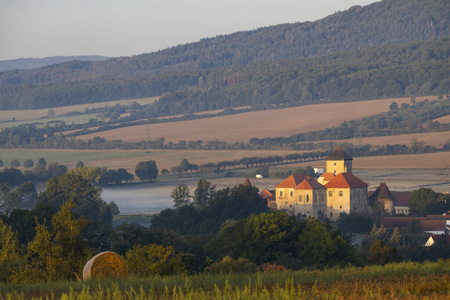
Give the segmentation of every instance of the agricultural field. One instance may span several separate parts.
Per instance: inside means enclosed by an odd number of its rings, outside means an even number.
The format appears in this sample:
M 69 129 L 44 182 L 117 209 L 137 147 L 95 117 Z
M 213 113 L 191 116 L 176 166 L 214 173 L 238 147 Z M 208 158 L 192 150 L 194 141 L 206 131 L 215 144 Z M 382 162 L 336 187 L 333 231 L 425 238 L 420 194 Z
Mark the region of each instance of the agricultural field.
M 125 141 L 135 142 L 149 139 L 153 140 L 162 137 L 167 141 L 177 142 L 181 140 L 190 141 L 200 140 L 204 141 L 215 140 L 225 141 L 230 143 L 239 142 L 247 142 L 254 137 L 258 138 L 288 136 L 299 133 L 324 129 L 338 125 L 345 121 L 360 119 L 389 110 L 389 106 L 394 100 L 397 104 L 410 103 L 410 98 L 395 98 L 378 100 L 342 103 L 321 104 L 274 110 L 260 111 L 195 120 L 135 126 L 116 129 L 80 136 L 76 138 L 86 140 L 91 139 L 95 136 L 99 136 L 108 140 L 121 139 Z M 426 99 L 434 100 L 438 97 L 417 97 L 416 101 L 422 101 Z
M 30 123 L 35 122 L 44 122 L 60 120 L 68 123 L 72 123 L 71 119 L 66 119 L 66 117 L 60 117 L 62 115 L 73 112 L 79 112 L 84 113 L 86 109 L 99 108 L 107 106 L 113 106 L 117 104 L 123 105 L 127 105 L 136 102 L 142 105 L 151 104 L 160 98 L 158 97 L 154 97 L 148 98 L 133 99 L 113 101 L 94 103 L 82 104 L 69 106 L 59 107 L 54 107 L 55 117 L 51 119 L 40 119 L 48 116 L 48 109 L 28 110 L 0 110 L 0 122 L 11 121 L 14 117 L 16 122 L 8 122 L 8 127 L 15 126 L 22 124 Z M 76 117 L 82 117 L 81 115 Z M 18 122 L 20 121 L 26 121 L 24 122 Z
M 13 299 L 125 299 L 268 299 L 425 299 L 450 299 L 450 261 L 440 260 L 436 262 L 417 263 L 406 262 L 377 266 L 334 268 L 322 270 L 278 271 L 261 273 L 241 274 L 204 274 L 185 276 L 142 278 L 135 277 L 119 279 L 90 280 L 85 282 L 56 282 L 29 284 L 0 284 L 0 298 Z
M 391 136 L 369 137 L 362 137 L 361 141 L 362 145 L 369 144 L 373 146 L 377 146 L 398 144 L 410 145 L 412 139 L 416 139 L 418 141 L 423 141 L 427 145 L 433 146 L 438 148 L 442 148 L 444 144 L 450 140 L 450 130 L 445 132 L 437 132 L 419 133 L 399 135 Z M 352 139 L 347 139 L 339 140 L 340 143 L 351 143 L 355 145 L 359 145 L 360 140 L 356 137 Z

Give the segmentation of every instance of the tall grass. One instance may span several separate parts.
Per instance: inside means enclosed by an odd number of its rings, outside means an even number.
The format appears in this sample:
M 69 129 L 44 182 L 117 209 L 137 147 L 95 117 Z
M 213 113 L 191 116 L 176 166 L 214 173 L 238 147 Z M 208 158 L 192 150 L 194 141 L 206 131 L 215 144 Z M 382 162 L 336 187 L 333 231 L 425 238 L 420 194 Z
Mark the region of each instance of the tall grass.
M 308 270 L 247 274 L 235 274 L 179 276 L 146 278 L 138 278 L 134 277 L 118 279 L 91 280 L 86 282 L 53 282 L 33 284 L 16 284 L 0 285 L 0 299 L 7 299 L 164 299 L 168 298 L 177 299 L 308 299 L 314 297 L 329 299 L 382 299 L 402 297 L 409 298 L 426 297 L 432 299 L 450 299 L 450 260 L 445 261 L 441 260 L 437 262 L 418 263 L 406 262 L 382 266 L 350 267 L 308 271 Z

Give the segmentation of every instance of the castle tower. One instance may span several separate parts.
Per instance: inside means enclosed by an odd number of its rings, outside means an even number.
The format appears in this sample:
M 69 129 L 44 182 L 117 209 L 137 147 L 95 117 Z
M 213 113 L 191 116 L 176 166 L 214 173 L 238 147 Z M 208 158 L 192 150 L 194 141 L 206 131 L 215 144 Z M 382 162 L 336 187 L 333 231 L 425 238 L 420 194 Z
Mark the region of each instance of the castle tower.
M 339 146 L 326 160 L 326 171 L 327 173 L 331 173 L 335 175 L 337 175 L 341 173 L 352 173 L 352 162 L 353 158 L 349 155 Z

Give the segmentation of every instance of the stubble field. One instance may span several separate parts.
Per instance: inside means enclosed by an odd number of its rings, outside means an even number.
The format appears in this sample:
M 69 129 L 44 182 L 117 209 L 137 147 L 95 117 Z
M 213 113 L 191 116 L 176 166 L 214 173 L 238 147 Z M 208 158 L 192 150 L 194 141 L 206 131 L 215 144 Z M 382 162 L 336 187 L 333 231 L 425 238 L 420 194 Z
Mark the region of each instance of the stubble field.
M 389 110 L 389 106 L 394 100 L 397 104 L 410 103 L 410 98 L 395 98 L 378 100 L 342 103 L 321 104 L 266 111 L 258 111 L 226 116 L 186 121 L 135 126 L 122 128 L 85 135 L 76 138 L 86 140 L 91 139 L 95 136 L 99 136 L 108 140 L 121 139 L 125 141 L 135 142 L 149 139 L 153 140 L 162 137 L 167 141 L 177 142 L 181 140 L 190 141 L 203 140 L 201 141 L 217 140 L 229 142 L 247 142 L 254 137 L 259 138 L 287 136 L 294 134 L 333 127 L 345 121 L 360 119 Z M 422 101 L 426 99 L 433 100 L 438 97 L 417 97 L 416 101 Z

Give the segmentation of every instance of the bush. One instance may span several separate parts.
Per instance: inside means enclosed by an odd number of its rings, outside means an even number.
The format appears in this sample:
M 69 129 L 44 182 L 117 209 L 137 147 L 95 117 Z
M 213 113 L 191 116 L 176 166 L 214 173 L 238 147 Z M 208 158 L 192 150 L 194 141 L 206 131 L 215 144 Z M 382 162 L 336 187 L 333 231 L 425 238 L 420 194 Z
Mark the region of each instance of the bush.
M 244 258 L 239 258 L 236 260 L 229 256 L 225 256 L 220 262 L 213 263 L 212 265 L 205 269 L 205 272 L 215 274 L 221 274 L 226 273 L 230 274 L 235 273 L 252 273 L 257 271 L 258 269 L 256 265 L 248 259 Z

